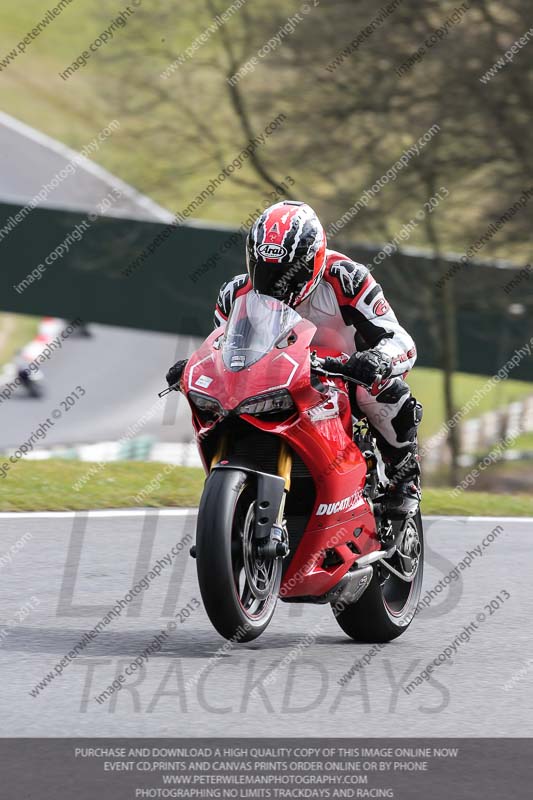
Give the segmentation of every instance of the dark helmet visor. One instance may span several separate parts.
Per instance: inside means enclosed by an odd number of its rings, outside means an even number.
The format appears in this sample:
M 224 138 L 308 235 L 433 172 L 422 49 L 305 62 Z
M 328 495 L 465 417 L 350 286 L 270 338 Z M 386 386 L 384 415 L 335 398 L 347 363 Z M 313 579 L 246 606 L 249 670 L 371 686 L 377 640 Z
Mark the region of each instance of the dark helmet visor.
M 302 260 L 295 261 L 291 263 L 272 263 L 249 256 L 249 273 L 253 287 L 258 292 L 286 302 L 293 296 L 297 296 L 312 277 L 313 273 L 312 263 Z

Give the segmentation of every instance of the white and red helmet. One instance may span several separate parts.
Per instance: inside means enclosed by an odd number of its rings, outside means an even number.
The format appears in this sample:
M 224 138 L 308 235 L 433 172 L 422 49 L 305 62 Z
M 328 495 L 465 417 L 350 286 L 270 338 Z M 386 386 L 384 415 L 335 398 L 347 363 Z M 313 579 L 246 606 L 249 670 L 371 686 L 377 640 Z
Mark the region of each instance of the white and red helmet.
M 307 204 L 295 201 L 283 201 L 268 207 L 252 226 L 247 241 L 247 269 L 254 289 L 258 292 L 275 298 L 295 307 L 310 295 L 319 282 L 324 272 L 326 263 L 326 234 L 314 210 Z

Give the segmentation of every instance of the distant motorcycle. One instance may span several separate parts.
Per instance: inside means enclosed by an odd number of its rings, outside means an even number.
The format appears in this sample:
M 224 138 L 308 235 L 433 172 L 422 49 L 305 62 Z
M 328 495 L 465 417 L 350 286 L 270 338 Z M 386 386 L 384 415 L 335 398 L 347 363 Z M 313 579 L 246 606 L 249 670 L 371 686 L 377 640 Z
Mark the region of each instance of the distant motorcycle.
M 43 380 L 44 376 L 40 370 L 33 371 L 22 367 L 17 369 L 17 376 L 30 397 L 37 398 L 41 397 L 44 393 L 43 388 Z
M 18 383 L 26 392 L 31 398 L 40 398 L 44 393 L 44 374 L 38 369 L 29 369 L 27 360 L 18 357 L 14 363 L 10 363 L 5 366 L 0 376 L 0 388 L 3 383 L 7 384 Z
M 364 419 L 354 424 L 339 352 L 310 351 L 316 327 L 291 308 L 274 299 L 251 292 L 236 299 L 225 328 L 216 329 L 189 360 L 179 384 L 169 388 L 183 390 L 191 407 L 198 446 L 207 475 L 198 514 L 197 539 L 191 554 L 196 557 L 199 586 L 207 613 L 216 630 L 228 640 L 243 642 L 259 637 L 271 620 L 278 598 L 286 602 L 330 603 L 338 625 L 355 641 L 386 642 L 404 633 L 414 616 L 422 587 L 424 543 L 421 516 L 392 522 L 383 514 L 384 487 L 380 479 L 375 442 Z

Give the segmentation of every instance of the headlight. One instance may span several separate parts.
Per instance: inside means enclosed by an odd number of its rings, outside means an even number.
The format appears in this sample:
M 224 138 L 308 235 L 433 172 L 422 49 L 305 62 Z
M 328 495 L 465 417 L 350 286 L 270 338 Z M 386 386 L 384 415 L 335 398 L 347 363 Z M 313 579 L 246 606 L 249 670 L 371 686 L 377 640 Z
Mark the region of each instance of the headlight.
M 237 414 L 247 414 L 256 415 L 274 412 L 285 411 L 294 409 L 294 404 L 290 393 L 286 390 L 283 390 L 261 395 L 249 399 L 240 404 L 237 410 Z
M 209 396 L 192 391 L 187 395 L 197 409 L 201 412 L 209 414 L 222 415 L 223 411 L 222 407 L 216 399 Z

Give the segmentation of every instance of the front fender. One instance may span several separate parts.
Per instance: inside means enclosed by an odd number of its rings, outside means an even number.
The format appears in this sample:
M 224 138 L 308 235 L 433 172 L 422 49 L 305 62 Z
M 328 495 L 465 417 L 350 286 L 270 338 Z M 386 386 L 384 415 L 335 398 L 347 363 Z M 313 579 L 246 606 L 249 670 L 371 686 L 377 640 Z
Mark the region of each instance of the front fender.
M 211 471 L 228 470 L 247 474 L 255 479 L 257 488 L 257 508 L 254 535 L 256 539 L 262 539 L 269 536 L 271 529 L 277 518 L 285 487 L 285 479 L 279 476 L 254 470 L 250 468 L 228 463 L 215 465 Z

